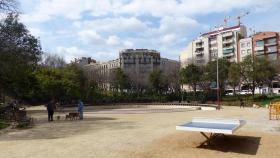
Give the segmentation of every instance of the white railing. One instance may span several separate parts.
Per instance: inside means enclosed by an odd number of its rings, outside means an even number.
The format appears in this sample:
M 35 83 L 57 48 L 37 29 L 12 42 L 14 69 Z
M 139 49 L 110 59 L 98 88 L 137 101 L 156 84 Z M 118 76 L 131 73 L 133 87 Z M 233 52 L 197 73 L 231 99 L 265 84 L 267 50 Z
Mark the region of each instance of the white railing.
M 226 37 L 233 36 L 233 32 L 226 32 L 228 33 L 224 33 L 222 36 L 222 37 Z

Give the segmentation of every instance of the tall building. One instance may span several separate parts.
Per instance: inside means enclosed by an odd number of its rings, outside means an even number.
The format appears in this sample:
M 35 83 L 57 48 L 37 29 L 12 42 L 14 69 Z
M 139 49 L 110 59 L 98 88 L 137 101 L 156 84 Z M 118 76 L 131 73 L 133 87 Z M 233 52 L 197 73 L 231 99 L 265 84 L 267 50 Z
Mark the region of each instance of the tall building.
M 119 52 L 119 58 L 115 60 L 107 61 L 109 62 L 93 63 L 84 66 L 85 73 L 88 78 L 97 82 L 102 88 L 106 89 L 110 89 L 114 88 L 112 82 L 114 82 L 114 78 L 113 73 L 116 68 L 120 68 L 127 74 L 129 78 L 132 82 L 132 86 L 137 89 L 146 88 L 149 86 L 149 81 L 148 81 L 150 73 L 156 70 L 160 70 L 170 78 L 168 79 L 174 78 L 178 74 L 180 66 L 178 61 L 164 58 L 161 58 L 160 54 L 157 50 L 139 49 L 124 49 Z
M 253 50 L 255 55 L 261 57 L 265 57 L 269 60 L 273 61 L 280 60 L 280 42 L 279 33 L 277 32 L 258 32 L 260 33 L 256 33 L 253 37 Z
M 121 50 L 119 54 L 120 64 L 121 67 L 129 77 L 129 78 L 133 80 L 136 87 L 144 87 L 148 86 L 148 82 L 149 74 L 155 70 L 159 70 L 161 62 L 161 58 L 159 52 L 155 50 L 141 49 L 123 49 L 125 50 Z
M 179 59 L 180 65 L 182 68 L 187 66 L 188 65 L 192 63 L 194 63 L 193 51 L 193 42 L 190 42 L 187 46 L 180 54 Z
M 206 62 L 212 61 L 217 59 L 217 57 L 221 58 L 225 58 L 232 62 L 238 62 L 239 54 L 239 45 L 239 40 L 242 38 L 247 37 L 246 27 L 243 25 L 238 25 L 236 26 L 224 28 L 224 27 L 219 28 L 214 31 L 208 32 L 203 34 L 196 39 L 191 42 L 187 47 L 185 51 L 181 53 L 180 57 L 181 57 L 181 63 L 183 67 L 191 62 L 198 65 L 203 64 L 201 65 L 208 63 Z M 187 53 L 190 55 L 185 55 L 185 53 Z M 184 62 L 183 64 L 182 62 L 183 60 Z M 183 58 L 186 57 L 188 58 Z
M 253 50 L 252 43 L 252 37 L 247 37 L 249 38 L 240 39 L 239 44 L 239 50 L 240 50 L 238 54 L 239 54 L 238 62 L 241 62 L 247 57 L 245 56 L 252 55 L 253 51 L 252 48 Z

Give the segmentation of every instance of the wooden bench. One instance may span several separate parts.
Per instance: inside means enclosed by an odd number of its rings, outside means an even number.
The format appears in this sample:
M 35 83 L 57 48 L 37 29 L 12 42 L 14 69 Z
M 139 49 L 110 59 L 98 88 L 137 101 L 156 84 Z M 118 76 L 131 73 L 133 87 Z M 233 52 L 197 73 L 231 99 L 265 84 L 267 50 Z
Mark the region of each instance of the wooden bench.
M 277 120 L 280 119 L 280 102 L 272 102 L 271 104 L 270 102 L 269 109 L 269 118 L 270 120 L 275 119 Z

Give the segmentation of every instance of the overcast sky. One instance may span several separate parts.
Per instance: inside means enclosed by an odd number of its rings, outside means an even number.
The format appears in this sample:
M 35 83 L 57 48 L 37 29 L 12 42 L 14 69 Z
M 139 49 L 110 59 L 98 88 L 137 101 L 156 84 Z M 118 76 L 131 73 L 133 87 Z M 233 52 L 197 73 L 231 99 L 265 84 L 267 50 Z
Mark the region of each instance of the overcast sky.
M 240 14 L 250 10 L 250 14 L 241 20 L 248 28 L 252 28 L 257 31 L 280 31 L 280 13 L 278 9 L 280 8 L 280 0 L 20 0 L 20 7 L 22 11 L 21 20 L 27 27 L 33 35 L 40 38 L 43 50 L 50 53 L 55 53 L 63 57 L 68 61 L 72 60 L 76 57 L 88 56 L 101 61 L 105 61 L 117 58 L 120 49 L 129 48 L 142 48 L 155 49 L 161 52 L 161 56 L 178 60 L 180 52 L 185 48 L 189 41 L 195 38 L 202 32 L 207 32 L 215 26 L 223 24 L 223 20 L 225 16 L 231 16 L 232 18 L 228 25 L 236 25 L 235 17 Z

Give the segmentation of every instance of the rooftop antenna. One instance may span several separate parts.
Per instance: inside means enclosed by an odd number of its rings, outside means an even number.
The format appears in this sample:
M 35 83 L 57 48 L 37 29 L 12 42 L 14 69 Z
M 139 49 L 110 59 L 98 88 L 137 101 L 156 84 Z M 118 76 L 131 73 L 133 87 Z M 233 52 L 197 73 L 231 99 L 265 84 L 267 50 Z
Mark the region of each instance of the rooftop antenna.
M 236 17 L 237 21 L 239 27 L 241 23 L 241 18 L 245 17 L 245 16 L 249 15 L 250 12 L 248 11 L 244 13 L 243 13 Z

